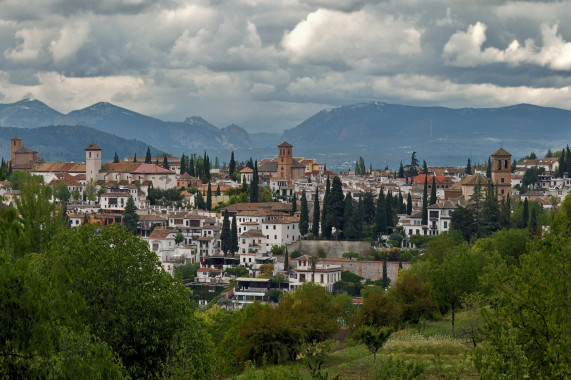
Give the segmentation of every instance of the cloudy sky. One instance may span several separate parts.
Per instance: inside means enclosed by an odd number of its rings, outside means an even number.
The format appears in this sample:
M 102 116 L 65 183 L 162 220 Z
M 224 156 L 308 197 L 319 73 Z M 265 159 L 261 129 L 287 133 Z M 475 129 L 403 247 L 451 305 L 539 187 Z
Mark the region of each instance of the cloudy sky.
M 105 101 L 166 120 L 181 121 L 187 116 L 198 115 L 220 127 L 235 123 L 253 132 L 278 131 L 292 127 L 323 108 L 374 100 L 393 103 L 458 107 L 491 107 L 527 103 L 571 109 L 571 1 L 527 2 L 480 0 L 377 0 L 96 0 L 0 0 L 0 103 L 10 103 L 26 97 L 37 98 L 63 113 Z

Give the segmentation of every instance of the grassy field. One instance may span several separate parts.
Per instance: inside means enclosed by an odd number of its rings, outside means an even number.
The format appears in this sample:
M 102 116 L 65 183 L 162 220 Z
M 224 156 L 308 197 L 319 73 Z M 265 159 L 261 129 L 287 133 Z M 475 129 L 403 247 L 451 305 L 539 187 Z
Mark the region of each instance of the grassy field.
M 399 360 L 410 367 L 422 366 L 422 371 L 427 379 L 475 379 L 479 378 L 472 361 L 472 350 L 469 340 L 465 338 L 463 333 L 469 326 L 468 315 L 459 312 L 456 319 L 455 334 L 452 334 L 451 321 L 449 317 L 439 321 L 429 321 L 423 322 L 418 325 L 411 325 L 397 332 L 393 333 L 383 348 L 379 351 L 375 363 L 372 355 L 365 346 L 352 344 L 351 340 L 341 341 L 330 355 L 326 359 L 322 367 L 322 372 L 326 373 L 329 380 L 334 379 L 337 374 L 340 379 L 397 379 L 403 376 L 391 376 Z M 303 359 L 296 362 L 278 366 L 267 366 L 263 368 L 247 370 L 239 379 L 265 379 L 311 379 L 310 371 Z

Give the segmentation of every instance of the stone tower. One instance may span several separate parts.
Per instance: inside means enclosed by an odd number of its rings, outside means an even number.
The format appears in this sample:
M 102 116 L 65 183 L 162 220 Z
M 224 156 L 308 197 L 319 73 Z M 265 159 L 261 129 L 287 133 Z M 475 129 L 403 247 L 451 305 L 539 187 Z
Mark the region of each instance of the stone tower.
M 92 143 L 85 149 L 86 153 L 86 181 L 92 179 L 96 180 L 101 168 L 101 154 L 102 148 L 97 145 Z
M 292 148 L 293 146 L 285 141 L 278 146 L 279 150 L 278 163 L 277 172 L 277 176 L 283 178 L 288 178 L 288 179 L 292 178 L 292 162 L 293 164 Z
M 18 136 L 14 136 L 11 140 L 11 158 L 12 164 L 15 164 L 15 152 L 21 147 L 22 141 Z
M 501 199 L 506 197 L 511 191 L 511 153 L 508 152 L 502 147 L 491 155 L 491 160 L 492 166 L 491 170 L 492 182 L 498 191 L 498 198 Z

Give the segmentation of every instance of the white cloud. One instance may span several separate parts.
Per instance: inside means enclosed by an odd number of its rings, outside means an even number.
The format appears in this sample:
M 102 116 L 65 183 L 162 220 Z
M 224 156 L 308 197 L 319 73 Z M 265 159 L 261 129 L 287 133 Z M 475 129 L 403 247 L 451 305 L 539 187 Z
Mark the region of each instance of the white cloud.
M 480 22 L 469 26 L 466 32 L 459 31 L 450 37 L 443 49 L 443 57 L 446 63 L 452 66 L 473 67 L 485 64 L 500 63 L 505 63 L 515 66 L 522 64 L 533 64 L 548 67 L 553 70 L 571 70 L 571 43 L 564 40 L 561 35 L 557 34 L 558 25 L 556 24 L 551 27 L 545 24 L 541 26 L 541 32 L 543 45 L 540 49 L 532 39 L 527 39 L 522 46 L 517 40 L 513 40 L 504 51 L 494 47 L 482 48 L 487 38 L 486 33 L 487 26 Z
M 18 44 L 16 48 L 4 52 L 5 57 L 10 60 L 19 62 L 32 61 L 37 59 L 42 51 L 45 41 L 46 31 L 36 28 L 26 28 L 17 31 L 15 34 L 15 38 Z
M 63 27 L 60 32 L 59 39 L 51 41 L 50 50 L 52 54 L 55 63 L 67 60 L 73 57 L 81 47 L 87 39 L 89 34 L 90 28 L 89 24 L 86 22 L 76 22 L 76 23 Z
M 320 9 L 311 13 L 292 30 L 284 35 L 281 45 L 290 56 L 292 62 L 298 64 L 308 63 L 330 65 L 343 65 L 354 66 L 360 62 L 380 60 L 383 55 L 409 55 L 421 53 L 420 40 L 423 31 L 418 29 L 409 21 L 391 16 L 381 16 L 362 10 L 358 12 L 346 13 L 324 9 Z

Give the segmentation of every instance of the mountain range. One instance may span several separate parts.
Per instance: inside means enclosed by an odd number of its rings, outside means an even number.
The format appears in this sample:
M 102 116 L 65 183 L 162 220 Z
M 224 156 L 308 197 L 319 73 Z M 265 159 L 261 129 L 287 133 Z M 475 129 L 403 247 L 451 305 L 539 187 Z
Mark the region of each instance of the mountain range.
M 162 151 L 178 155 L 207 151 L 210 156 L 219 156 L 224 162 L 231 151 L 236 151 L 237 158 L 244 159 L 253 156 L 260 158 L 275 155 L 277 145 L 284 139 L 293 144 L 295 156 L 314 157 L 332 167 L 349 166 L 360 156 L 376 167 L 388 165 L 393 168 L 401 162 L 408 163 L 412 152 L 416 151 L 419 159 L 434 165 L 463 165 L 470 156 L 473 162 L 486 162 L 488 155 L 502 145 L 517 158 L 534 151 L 540 154 L 548 149 L 558 149 L 571 141 L 571 111 L 525 104 L 496 108 L 472 108 L 454 109 L 442 107 L 422 107 L 372 102 L 322 110 L 292 129 L 285 130 L 282 136 L 272 133 L 251 134 L 235 124 L 220 129 L 198 116 L 192 116 L 181 122 L 164 121 L 104 102 L 97 103 L 89 107 L 63 114 L 36 100 L 26 99 L 12 104 L 0 104 L 0 137 L 6 147 L 6 134 L 15 133 L 24 135 L 24 131 L 14 128 L 25 128 L 37 141 L 27 137 L 22 143 L 48 157 L 59 157 L 64 159 L 83 160 L 82 147 L 94 141 L 104 148 L 104 157 L 112 156 L 114 152 L 143 155 L 147 145 L 152 145 L 154 151 Z M 52 141 L 54 136 L 58 136 L 53 145 L 46 145 L 45 141 Z M 74 144 L 79 144 L 78 153 L 70 147 Z M 114 148 L 107 144 L 114 140 Z

